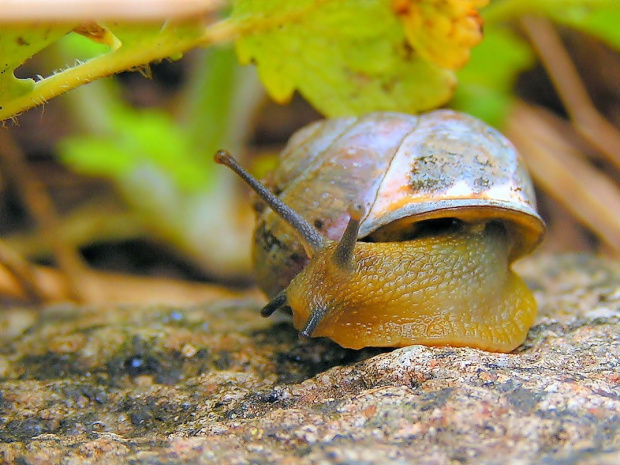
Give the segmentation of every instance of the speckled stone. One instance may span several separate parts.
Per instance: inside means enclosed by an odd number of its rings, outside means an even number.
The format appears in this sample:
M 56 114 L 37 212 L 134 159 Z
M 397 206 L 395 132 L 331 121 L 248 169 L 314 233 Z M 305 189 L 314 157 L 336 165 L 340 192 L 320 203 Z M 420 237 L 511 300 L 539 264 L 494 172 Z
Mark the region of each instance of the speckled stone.
M 84 308 L 71 306 L 45 308 L 42 312 L 19 308 L 3 309 L 0 321 L 0 458 L 4 463 L 37 464 L 107 463 L 346 464 L 511 464 L 547 463 L 572 464 L 620 464 L 620 264 L 592 256 L 535 257 L 519 264 L 519 270 L 534 290 L 542 310 L 524 345 L 511 354 L 498 354 L 469 349 L 414 346 L 397 350 L 345 350 L 326 340 L 300 340 L 284 316 L 265 321 L 256 314 L 262 303 L 254 298 L 220 300 L 189 308 L 147 307 Z

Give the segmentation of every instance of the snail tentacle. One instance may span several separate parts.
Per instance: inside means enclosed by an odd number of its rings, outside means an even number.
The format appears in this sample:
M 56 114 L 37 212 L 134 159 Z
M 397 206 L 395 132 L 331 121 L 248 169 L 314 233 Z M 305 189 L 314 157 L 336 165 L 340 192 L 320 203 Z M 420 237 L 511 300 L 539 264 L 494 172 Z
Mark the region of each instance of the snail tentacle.
M 264 306 L 260 312 L 261 316 L 265 317 L 269 317 L 278 310 L 286 305 L 287 303 L 286 289 L 275 296 L 268 304 Z
M 320 322 L 327 313 L 328 309 L 323 307 L 319 307 L 313 309 L 307 322 L 303 329 L 300 331 L 300 335 L 307 337 L 312 337 L 312 336 Z
M 365 208 L 360 204 L 356 204 L 349 207 L 348 212 L 350 218 L 345 231 L 333 254 L 333 261 L 340 269 L 351 269 L 353 266 L 353 260 L 354 250 L 362 218 L 365 214 Z
M 220 150 L 216 152 L 214 159 L 216 163 L 226 165 L 247 183 L 269 206 L 273 210 L 292 227 L 301 238 L 307 253 L 311 257 L 318 251 L 325 247 L 326 240 L 315 228 L 300 215 L 289 207 L 250 174 L 242 168 L 234 158 L 225 150 Z

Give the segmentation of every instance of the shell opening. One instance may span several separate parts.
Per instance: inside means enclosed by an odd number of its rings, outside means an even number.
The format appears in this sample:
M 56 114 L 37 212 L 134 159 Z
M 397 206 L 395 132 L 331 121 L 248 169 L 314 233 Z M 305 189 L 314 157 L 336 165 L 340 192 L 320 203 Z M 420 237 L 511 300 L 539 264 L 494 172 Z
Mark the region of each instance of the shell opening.
M 452 217 L 446 218 L 437 218 L 424 220 L 401 225 L 399 229 L 393 228 L 382 228 L 359 240 L 365 242 L 396 242 L 412 240 L 419 238 L 425 237 L 458 231 L 463 229 L 466 224 L 463 220 Z
M 528 214 L 501 206 L 489 205 L 474 205 L 450 205 L 443 208 L 438 204 L 434 210 L 422 210 L 414 214 L 390 222 L 386 222 L 380 227 L 359 239 L 368 242 L 395 242 L 415 239 L 425 235 L 440 234 L 444 232 L 449 232 L 464 225 L 479 225 L 491 223 L 501 223 L 510 235 L 512 240 L 509 256 L 510 263 L 529 253 L 541 242 L 545 232 L 545 224 L 537 214 Z M 360 230 L 364 231 L 364 224 Z

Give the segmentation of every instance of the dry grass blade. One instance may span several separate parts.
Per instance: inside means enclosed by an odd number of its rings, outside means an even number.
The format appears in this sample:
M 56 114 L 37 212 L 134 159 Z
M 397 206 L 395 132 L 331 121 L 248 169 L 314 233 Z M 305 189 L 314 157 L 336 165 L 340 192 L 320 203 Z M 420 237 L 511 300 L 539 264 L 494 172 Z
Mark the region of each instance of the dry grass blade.
M 20 293 L 21 290 L 29 300 L 36 302 L 40 302 L 44 301 L 44 294 L 36 281 L 33 270 L 28 262 L 27 262 L 18 254 L 9 247 L 0 238 L 0 263 L 17 281 L 17 288 L 11 291 Z
M 77 207 L 58 219 L 58 232 L 63 238 L 65 242 L 75 249 L 79 249 L 95 243 L 108 242 L 118 242 L 146 238 L 150 232 L 136 213 L 122 209 L 116 203 L 99 198 L 91 202 Z M 47 236 L 42 237 L 37 231 L 20 231 L 5 236 L 4 240 L 8 246 L 23 257 L 27 257 L 31 260 L 48 258 L 53 255 L 52 244 Z
M 0 160 L 3 170 L 17 190 L 23 204 L 37 222 L 40 228 L 50 239 L 54 253 L 55 260 L 64 273 L 70 289 L 70 294 L 76 299 L 80 301 L 84 292 L 94 292 L 94 290 L 86 291 L 82 284 L 83 277 L 88 272 L 88 268 L 76 250 L 68 244 L 59 233 L 58 220 L 53 203 L 42 185 L 36 178 L 27 165 L 24 155 L 13 139 L 7 128 L 0 131 Z
M 565 141 L 565 137 L 547 122 L 542 110 L 523 103 L 518 103 L 508 118 L 506 128 L 507 135 L 515 144 L 524 158 L 536 182 L 579 220 L 593 231 L 616 255 L 620 255 L 620 189 L 612 180 L 589 164 L 576 149 Z
M 83 276 L 83 303 L 97 305 L 121 303 L 160 304 L 169 304 L 174 305 L 203 303 L 216 299 L 235 297 L 234 293 L 223 287 L 213 285 L 160 278 L 147 277 L 147 278 L 121 274 L 91 271 Z M 64 275 L 60 272 L 51 268 L 34 266 L 31 268 L 33 278 L 47 302 L 65 302 L 72 299 L 64 290 Z M 0 267 L 0 296 L 16 299 L 22 299 L 28 297 L 17 281 L 15 275 Z M 97 292 L 88 293 L 88 289 L 96 289 Z
M 539 56 L 577 130 L 613 164 L 620 169 L 620 132 L 600 114 L 593 104 L 581 79 L 557 32 L 548 20 L 537 17 L 525 17 L 520 20 L 522 26 Z

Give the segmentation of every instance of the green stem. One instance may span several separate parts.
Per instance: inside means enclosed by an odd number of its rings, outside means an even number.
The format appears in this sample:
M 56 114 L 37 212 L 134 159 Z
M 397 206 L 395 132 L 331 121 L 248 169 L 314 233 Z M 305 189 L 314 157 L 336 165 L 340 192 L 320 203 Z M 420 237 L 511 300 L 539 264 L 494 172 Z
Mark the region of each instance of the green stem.
M 127 45 L 46 78 L 36 83 L 34 88 L 31 92 L 7 102 L 0 110 L 0 120 L 13 117 L 30 108 L 42 104 L 63 93 L 100 78 L 105 77 L 155 61 L 182 54 L 198 46 L 205 46 L 230 40 L 235 36 L 236 28 L 229 22 L 223 21 L 205 28 L 194 20 L 190 23 L 168 23 L 159 33 L 149 37 L 132 46 Z
M 264 92 L 253 68 L 238 66 L 233 47 L 212 47 L 199 56 L 180 105 L 183 111 L 179 116 L 179 124 L 184 128 L 196 155 L 206 160 L 206 168 L 210 174 L 209 183 L 205 188 L 205 195 L 193 215 L 201 225 L 206 234 L 200 234 L 200 249 L 205 260 L 211 262 L 211 267 L 222 272 L 228 270 L 233 273 L 247 270 L 249 257 L 247 245 L 250 241 L 250 229 L 247 220 L 250 216 L 247 205 L 247 197 L 239 195 L 241 191 L 235 177 L 217 174 L 212 159 L 216 150 L 226 148 L 236 153 L 242 154 L 257 107 L 264 97 Z
M 185 111 L 180 117 L 193 146 L 207 153 L 213 153 L 227 142 L 228 124 L 233 99 L 236 64 L 236 57 L 229 47 L 213 48 L 204 52 L 198 59 L 192 74 L 192 79 L 185 94 L 185 101 L 182 107 Z
M 528 12 L 532 12 L 536 7 L 531 0 L 501 0 L 492 2 L 481 11 L 485 24 L 495 23 L 507 20 L 521 15 Z
M 224 46 L 211 48 L 204 52 L 202 59 L 197 60 L 197 68 L 193 71 L 191 80 L 183 97 L 184 103 L 181 107 L 185 109 L 179 118 L 197 152 L 211 157 L 218 149 L 224 148 L 237 153 L 241 150 L 247 137 L 256 108 L 265 94 L 253 68 L 239 66 L 232 47 Z

